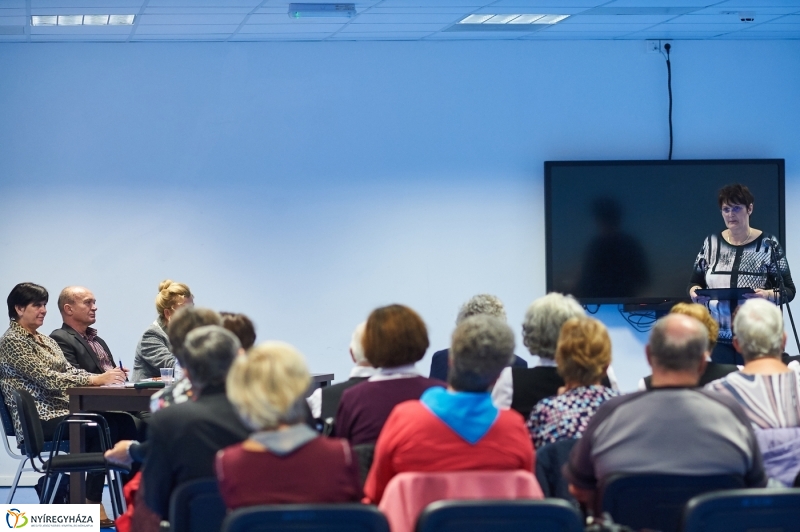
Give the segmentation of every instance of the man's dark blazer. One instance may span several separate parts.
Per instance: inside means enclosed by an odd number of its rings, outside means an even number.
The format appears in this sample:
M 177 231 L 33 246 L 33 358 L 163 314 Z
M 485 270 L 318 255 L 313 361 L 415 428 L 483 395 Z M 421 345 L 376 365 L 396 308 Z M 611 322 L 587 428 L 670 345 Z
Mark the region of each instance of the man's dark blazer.
M 448 371 L 448 365 L 449 349 L 444 349 L 434 353 L 432 358 L 429 378 L 437 379 L 447 383 Z M 515 355 L 513 363 L 510 365 L 513 367 L 527 368 L 528 366 L 527 362 L 523 359 Z
M 149 446 L 142 473 L 145 503 L 152 510 L 163 518 L 167 518 L 171 494 L 177 486 L 191 480 L 214 476 L 214 462 L 217 451 L 245 440 L 251 431 L 246 428 L 226 396 L 224 386 L 209 386 L 200 393 L 199 397 L 158 411 L 152 415 L 148 431 Z
M 99 374 L 104 373 L 97 356 L 86 340 L 76 331 L 71 327 L 66 324 L 62 324 L 62 327 L 53 331 L 50 336 L 57 342 L 67 360 L 75 367 L 92 373 Z M 116 367 L 112 354 L 107 344 L 98 336 L 96 339 L 104 349 L 108 355 L 113 366 Z

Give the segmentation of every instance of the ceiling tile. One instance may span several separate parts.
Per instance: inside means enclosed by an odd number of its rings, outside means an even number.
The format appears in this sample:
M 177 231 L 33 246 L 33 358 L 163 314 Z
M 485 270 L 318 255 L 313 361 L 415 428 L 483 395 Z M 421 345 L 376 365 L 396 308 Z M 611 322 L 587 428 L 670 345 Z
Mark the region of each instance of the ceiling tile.
M 558 23 L 559 25 L 578 24 L 617 24 L 621 23 L 657 24 L 674 18 L 677 15 L 574 15 Z
M 797 12 L 800 7 L 764 5 L 738 6 L 726 6 L 723 4 L 716 4 L 707 8 L 693 12 L 692 15 L 720 15 L 724 12 L 736 12 L 745 11 L 755 12 L 757 16 L 762 15 L 779 14 L 787 14 Z M 735 14 L 726 16 L 737 16 Z
M 482 40 L 486 41 L 507 40 L 519 40 L 524 35 L 528 35 L 528 33 L 500 32 L 470 33 L 446 32 L 444 33 L 435 33 L 424 39 L 427 40 L 437 40 L 469 41 Z
M 282 25 L 274 24 L 245 25 L 240 29 L 239 33 L 250 34 L 288 34 L 311 33 L 318 33 L 322 32 L 332 33 L 343 27 L 346 24 L 341 22 L 336 24 L 305 24 L 301 26 L 293 24 L 286 24 Z
M 487 6 L 492 4 L 492 2 L 484 0 L 385 0 L 381 3 L 381 7 L 412 7 L 416 6 L 423 7 L 446 6 L 455 6 L 471 8 L 477 8 Z
M 666 23 L 650 28 L 651 31 L 659 31 L 684 32 L 689 33 L 697 31 L 698 32 L 719 32 L 717 33 L 739 31 L 745 29 L 742 23 L 734 24 L 696 24 Z
M 75 35 L 39 35 L 31 34 L 31 42 L 124 42 L 128 39 L 128 35 L 83 35 L 79 36 Z
M 239 27 L 236 24 L 224 25 L 162 25 L 139 25 L 136 30 L 135 35 L 172 34 L 231 34 Z
M 739 8 L 765 5 L 777 7 L 796 7 L 800 10 L 800 0 L 765 0 L 761 1 L 751 0 L 728 0 L 717 5 L 721 9 L 725 9 L 733 7 Z
M 347 40 L 418 40 L 431 35 L 431 32 L 383 32 L 375 33 L 365 32 L 361 33 L 351 32 L 347 33 L 341 32 L 330 37 L 330 40 L 336 40 L 340 41 Z
M 715 0 L 659 0 L 655 1 L 643 0 L 613 0 L 602 5 L 605 7 L 613 8 L 620 7 L 650 7 L 654 5 L 662 7 L 678 8 L 689 7 L 696 9 L 706 7 L 715 3 Z
M 558 9 L 565 8 L 586 9 L 591 8 L 605 4 L 608 1 L 590 0 L 565 0 L 561 1 L 553 0 L 501 0 L 490 4 L 494 7 L 528 7 Z M 548 13 L 557 13 L 557 11 L 548 11 Z
M 29 23 L 27 17 L 23 16 L 19 17 L 20 16 L 3 16 L 0 12 L 0 26 L 7 26 L 16 25 L 25 26 Z
M 154 34 L 152 35 L 147 34 L 143 35 L 135 35 L 130 38 L 130 42 L 163 41 L 202 42 L 222 42 L 227 40 L 229 36 L 228 34 L 174 34 L 168 35 Z
M 800 31 L 790 32 L 764 32 L 749 31 L 745 32 L 738 32 L 729 34 L 717 39 L 735 39 L 768 40 L 800 40 Z
M 600 25 L 590 24 L 572 24 L 568 25 L 556 24 L 545 29 L 544 32 L 551 33 L 564 33 L 603 32 L 620 32 L 627 33 L 644 30 L 653 27 L 653 24 L 623 24 L 604 24 Z
M 76 37 L 88 35 L 108 35 L 129 34 L 134 26 L 114 26 L 34 26 L 30 27 L 31 34 L 46 35 L 72 35 Z
M 100 12 L 101 9 L 104 14 L 107 8 L 126 8 L 129 13 L 133 8 L 137 14 L 143 2 L 142 0 L 121 0 L 117 1 L 109 0 L 74 0 L 70 1 L 58 0 L 31 0 L 31 9 L 56 9 L 67 8 L 71 5 L 73 12 L 80 13 L 88 11 Z M 5 0 L 2 1 L 5 5 Z
M 457 14 L 470 13 L 469 8 L 457 6 L 422 7 L 384 7 L 380 5 L 364 11 L 369 14 L 396 14 L 400 15 L 415 14 Z
M 797 31 L 800 27 L 800 23 L 788 24 L 771 23 L 769 24 L 764 24 L 752 27 L 753 28 L 747 28 L 742 31 L 746 32 L 754 31 L 761 32 L 787 32 Z
M 731 32 L 719 31 L 694 31 L 688 32 L 661 30 L 646 30 L 639 32 L 635 32 L 629 36 L 639 38 L 643 40 L 652 39 L 694 40 L 711 39 Z
M 422 32 L 426 31 L 430 32 L 439 31 L 447 25 L 439 24 L 350 24 L 341 31 L 346 32 L 372 32 L 376 33 L 389 32 L 402 32 L 411 31 Z
M 150 0 L 147 7 L 219 7 L 223 8 L 232 7 L 248 7 L 252 9 L 261 3 L 261 0 Z
M 367 13 L 359 15 L 352 20 L 352 24 L 362 24 L 367 23 L 382 24 L 391 23 L 396 24 L 419 23 L 431 23 L 450 24 L 458 22 L 464 16 L 449 14 L 375 14 Z
M 754 22 L 742 22 L 738 15 L 705 15 L 690 14 L 677 17 L 668 22 L 670 23 L 693 24 L 738 24 L 744 28 L 748 25 L 758 24 L 779 18 L 782 15 L 774 14 L 757 14 Z
M 328 18 L 290 18 L 287 13 L 279 14 L 265 14 L 255 13 L 249 17 L 247 24 L 289 24 L 293 25 L 316 24 L 340 24 L 345 23 L 352 19 L 334 17 Z
M 150 15 L 146 14 L 139 17 L 139 25 L 182 25 L 233 24 L 239 25 L 244 19 L 245 15 L 241 14 L 234 14 L 192 15 L 188 14 L 182 15 Z
M 148 6 L 143 14 L 148 15 L 152 14 L 159 15 L 167 14 L 190 15 L 197 14 L 201 15 L 220 14 L 245 14 L 250 13 L 253 9 L 246 7 L 156 7 Z

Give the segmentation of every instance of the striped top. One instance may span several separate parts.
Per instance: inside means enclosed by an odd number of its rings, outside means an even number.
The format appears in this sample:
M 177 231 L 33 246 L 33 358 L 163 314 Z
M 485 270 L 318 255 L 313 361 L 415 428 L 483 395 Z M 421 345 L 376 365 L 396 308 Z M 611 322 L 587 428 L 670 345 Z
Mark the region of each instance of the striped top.
M 730 396 L 741 405 L 754 427 L 763 429 L 778 428 L 800 427 L 800 407 L 797 402 L 800 395 L 800 378 L 794 370 L 782 373 L 767 375 L 755 375 L 738 372 L 730 373 L 725 377 L 710 383 L 704 387 L 708 390 Z

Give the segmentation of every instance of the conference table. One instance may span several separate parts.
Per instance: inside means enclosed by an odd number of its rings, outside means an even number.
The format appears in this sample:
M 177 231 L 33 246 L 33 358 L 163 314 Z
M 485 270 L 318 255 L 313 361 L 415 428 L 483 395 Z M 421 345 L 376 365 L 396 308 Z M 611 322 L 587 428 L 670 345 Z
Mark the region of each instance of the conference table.
M 68 388 L 66 392 L 69 398 L 70 413 L 116 411 L 138 412 L 150 410 L 150 399 L 152 395 L 161 390 L 160 388 L 145 388 L 139 389 L 120 386 L 97 386 L 93 387 L 80 387 Z M 73 472 L 70 476 L 70 502 L 74 504 L 82 504 L 85 500 L 85 474 Z M 78 424 L 69 424 L 70 453 L 77 453 L 84 452 L 84 445 L 83 432 Z M 315 389 L 330 385 L 334 378 L 334 374 L 312 374 L 312 383 L 306 395 L 310 395 Z

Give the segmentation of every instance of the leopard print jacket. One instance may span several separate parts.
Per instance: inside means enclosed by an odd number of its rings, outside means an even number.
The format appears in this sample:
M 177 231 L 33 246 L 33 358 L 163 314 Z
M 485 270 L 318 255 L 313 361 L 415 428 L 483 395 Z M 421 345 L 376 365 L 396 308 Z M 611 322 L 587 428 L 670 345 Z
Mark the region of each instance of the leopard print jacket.
M 0 390 L 12 416 L 18 444 L 22 442 L 19 416 L 13 406 L 12 391 L 22 389 L 28 391 L 35 400 L 40 420 L 47 420 L 69 414 L 69 401 L 65 391 L 68 387 L 89 386 L 91 373 L 75 368 L 67 361 L 57 343 L 51 338 L 42 334 L 32 334 L 13 320 L 8 329 L 0 338 Z

